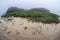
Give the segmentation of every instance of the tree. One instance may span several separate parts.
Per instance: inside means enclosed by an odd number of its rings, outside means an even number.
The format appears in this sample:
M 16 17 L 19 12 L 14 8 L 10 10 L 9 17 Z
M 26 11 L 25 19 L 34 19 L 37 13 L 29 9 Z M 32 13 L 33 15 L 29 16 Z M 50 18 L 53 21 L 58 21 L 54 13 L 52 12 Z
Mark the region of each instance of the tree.
M 12 7 L 8 8 L 8 9 L 6 13 L 8 13 L 20 11 L 24 11 L 24 9 L 15 7 Z
M 49 12 L 50 14 L 50 11 L 48 9 L 44 8 L 34 8 L 30 10 L 36 11 L 45 12 Z

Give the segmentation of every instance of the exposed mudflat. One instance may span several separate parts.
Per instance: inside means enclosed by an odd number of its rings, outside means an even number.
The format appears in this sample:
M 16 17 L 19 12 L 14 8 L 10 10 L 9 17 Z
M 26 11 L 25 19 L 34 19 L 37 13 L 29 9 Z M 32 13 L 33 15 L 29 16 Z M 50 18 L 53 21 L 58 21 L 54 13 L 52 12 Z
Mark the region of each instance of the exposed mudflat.
M 40 22 L 38 23 L 39 22 L 34 22 L 24 18 L 15 17 L 12 17 L 8 18 L 4 18 L 0 19 L 0 40 L 60 40 L 60 23 L 56 24 L 55 23 L 49 24 L 45 24 Z

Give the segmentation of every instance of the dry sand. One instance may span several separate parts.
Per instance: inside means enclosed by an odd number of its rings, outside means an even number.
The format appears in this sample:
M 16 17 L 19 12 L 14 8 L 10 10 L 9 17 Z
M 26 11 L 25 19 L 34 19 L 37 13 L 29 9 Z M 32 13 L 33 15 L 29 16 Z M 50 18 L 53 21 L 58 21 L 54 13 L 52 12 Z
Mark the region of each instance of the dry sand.
M 24 18 L 15 17 L 11 17 L 9 18 L 4 18 L 0 19 L 0 40 L 60 40 L 60 23 L 58 24 L 53 23 L 51 24 L 46 24 L 39 22 L 40 23 L 36 22 L 33 22 L 29 20 Z

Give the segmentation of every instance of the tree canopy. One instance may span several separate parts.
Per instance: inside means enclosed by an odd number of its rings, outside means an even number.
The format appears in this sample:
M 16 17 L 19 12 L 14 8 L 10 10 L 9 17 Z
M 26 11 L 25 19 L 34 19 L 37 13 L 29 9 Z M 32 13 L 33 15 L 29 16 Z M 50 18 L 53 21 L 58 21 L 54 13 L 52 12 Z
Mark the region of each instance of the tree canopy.
M 48 9 L 44 8 L 34 8 L 30 10 L 36 11 L 45 12 L 50 12 Z
M 20 11 L 24 11 L 24 9 L 16 7 L 12 7 L 8 8 L 8 9 L 6 13 L 16 12 Z

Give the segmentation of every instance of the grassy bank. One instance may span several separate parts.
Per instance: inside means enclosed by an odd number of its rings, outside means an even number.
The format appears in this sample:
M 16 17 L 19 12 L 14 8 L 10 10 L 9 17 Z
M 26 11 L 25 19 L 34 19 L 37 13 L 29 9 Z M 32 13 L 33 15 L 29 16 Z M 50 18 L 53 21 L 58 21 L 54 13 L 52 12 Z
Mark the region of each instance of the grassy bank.
M 25 11 L 17 12 L 7 13 L 1 17 L 11 17 L 12 16 L 17 17 L 30 18 L 32 20 L 36 21 L 37 22 L 50 23 L 59 23 L 60 21 L 58 19 L 58 15 L 51 13 L 43 12 L 35 11 L 27 10 L 29 11 Z

